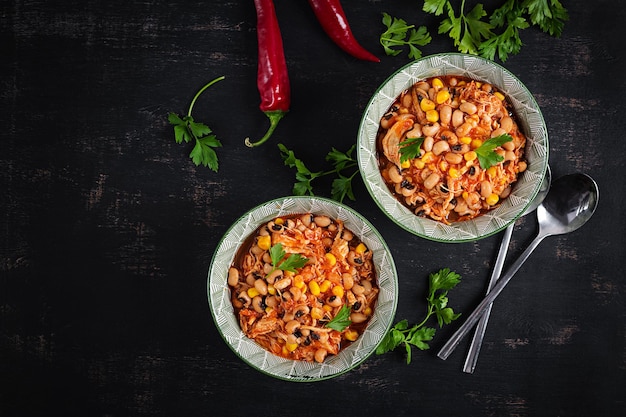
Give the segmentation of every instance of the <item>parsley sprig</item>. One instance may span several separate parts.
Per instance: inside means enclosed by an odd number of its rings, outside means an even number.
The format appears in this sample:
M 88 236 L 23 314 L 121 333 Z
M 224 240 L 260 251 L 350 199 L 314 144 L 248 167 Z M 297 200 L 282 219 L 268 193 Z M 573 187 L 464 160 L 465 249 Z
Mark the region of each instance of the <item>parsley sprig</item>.
M 304 257 L 300 254 L 293 253 L 286 257 L 286 253 L 281 243 L 270 246 L 269 252 L 272 264 L 272 270 L 268 274 L 268 275 L 277 270 L 296 272 L 298 268 L 302 268 L 308 261 L 308 258 Z
M 169 123 L 174 126 L 175 139 L 176 143 L 188 143 L 195 140 L 195 144 L 189 156 L 196 166 L 202 165 L 209 168 L 217 173 L 219 167 L 217 155 L 213 148 L 217 148 L 222 146 L 221 142 L 215 136 L 210 128 L 205 124 L 196 122 L 192 116 L 192 110 L 199 96 L 208 88 L 217 82 L 222 80 L 226 77 L 222 76 L 211 81 L 202 87 L 194 96 L 190 104 L 186 115 L 182 117 L 172 112 L 169 113 L 168 118 Z
M 444 268 L 435 273 L 429 274 L 429 292 L 427 298 L 428 306 L 425 318 L 419 323 L 409 328 L 408 320 L 403 320 L 395 324 L 385 336 L 376 350 L 376 354 L 380 355 L 393 350 L 399 346 L 404 344 L 407 364 L 411 363 L 411 355 L 413 346 L 421 350 L 425 350 L 429 349 L 428 342 L 432 340 L 437 330 L 432 327 L 424 327 L 431 316 L 435 315 L 440 329 L 444 324 L 448 324 L 460 317 L 460 313 L 455 313 L 451 307 L 448 307 L 448 291 L 454 288 L 460 281 L 460 275 L 452 271 L 448 268 Z
M 491 138 L 486 141 L 479 147 L 475 151 L 477 155 L 481 168 L 486 169 L 504 160 L 504 157 L 503 157 L 494 151 L 495 148 L 502 145 L 507 142 L 511 141 L 512 137 L 508 134 L 505 134 L 492 138 Z
M 421 149 L 420 148 L 425 138 L 421 137 L 415 138 L 408 138 L 403 141 L 399 143 L 400 148 L 399 151 L 401 156 L 400 159 L 401 163 L 411 159 L 419 157 L 421 153 Z
M 489 59 L 494 59 L 496 55 L 503 62 L 511 55 L 518 54 L 523 44 L 520 37 L 520 31 L 534 25 L 555 38 L 561 35 L 565 22 L 569 19 L 568 12 L 558 0 L 505 0 L 499 8 L 488 14 L 482 3 L 477 3 L 469 12 L 465 11 L 466 0 L 462 0 L 457 15 L 453 3 L 449 0 L 425 0 L 422 8 L 424 12 L 438 16 L 445 15 L 438 28 L 438 34 L 446 34 L 453 39 L 455 47 L 461 52 L 482 56 Z
M 344 304 L 333 319 L 328 322 L 325 326 L 334 330 L 342 331 L 352 323 L 350 319 L 350 307 Z
M 304 162 L 296 157 L 293 151 L 288 149 L 282 144 L 278 144 L 284 164 L 290 167 L 296 169 L 296 182 L 294 183 L 293 192 L 296 195 L 314 195 L 312 182 L 318 178 L 329 175 L 335 175 L 336 177 L 333 181 L 331 187 L 331 198 L 341 203 L 346 196 L 351 200 L 355 201 L 352 185 L 352 180 L 359 173 L 358 169 L 351 170 L 357 166 L 357 161 L 352 155 L 357 145 L 352 145 L 348 151 L 344 153 L 334 148 L 327 154 L 325 160 L 332 163 L 334 169 L 326 171 L 312 171 L 307 168 Z M 343 173 L 347 170 L 350 170 L 348 174 Z
M 409 58 L 418 59 L 422 57 L 422 53 L 418 46 L 424 46 L 430 43 L 432 38 L 426 27 L 422 26 L 416 29 L 414 25 L 408 25 L 406 21 L 402 19 L 393 17 L 388 14 L 383 12 L 383 17 L 382 22 L 388 29 L 380 35 L 380 43 L 383 47 L 385 52 L 388 56 L 396 56 L 402 52 L 400 48 L 407 44 L 409 48 Z

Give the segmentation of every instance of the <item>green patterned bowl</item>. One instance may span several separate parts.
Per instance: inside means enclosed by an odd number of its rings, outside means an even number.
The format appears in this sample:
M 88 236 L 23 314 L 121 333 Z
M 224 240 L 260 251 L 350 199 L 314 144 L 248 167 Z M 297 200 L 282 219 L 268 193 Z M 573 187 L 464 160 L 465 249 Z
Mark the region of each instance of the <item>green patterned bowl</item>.
M 548 134 L 542 114 L 533 96 L 520 80 L 503 67 L 491 61 L 476 56 L 456 53 L 449 53 L 429 56 L 413 62 L 401 68 L 385 81 L 374 94 L 365 110 L 358 132 L 357 156 L 360 170 L 366 186 L 373 199 L 387 216 L 405 230 L 427 239 L 442 242 L 462 242 L 475 241 L 497 233 L 515 221 L 525 210 L 539 190 L 548 165 Z M 452 75 L 465 76 L 492 84 L 505 94 L 512 105 L 522 130 L 527 135 L 526 158 L 529 167 L 519 178 L 508 198 L 504 199 L 499 207 L 472 220 L 454 223 L 449 225 L 415 215 L 398 201 L 389 191 L 381 176 L 378 165 L 376 150 L 376 137 L 380 120 L 400 93 L 418 81 L 429 77 Z
M 398 282 L 395 265 L 390 251 L 379 232 L 363 217 L 352 209 L 334 201 L 317 197 L 294 197 L 276 199 L 262 204 L 246 213 L 231 226 L 217 246 L 209 269 L 207 287 L 210 312 L 222 337 L 235 354 L 252 367 L 273 377 L 289 381 L 310 382 L 328 379 L 344 373 L 356 367 L 375 352 L 376 348 L 391 326 L 394 318 L 397 304 Z M 276 217 L 309 212 L 326 215 L 341 221 L 372 250 L 380 290 L 373 316 L 365 330 L 357 340 L 335 356 L 328 356 L 323 363 L 313 363 L 286 359 L 272 354 L 250 339 L 242 332 L 232 306 L 227 281 L 228 270 L 241 243 L 261 225 Z

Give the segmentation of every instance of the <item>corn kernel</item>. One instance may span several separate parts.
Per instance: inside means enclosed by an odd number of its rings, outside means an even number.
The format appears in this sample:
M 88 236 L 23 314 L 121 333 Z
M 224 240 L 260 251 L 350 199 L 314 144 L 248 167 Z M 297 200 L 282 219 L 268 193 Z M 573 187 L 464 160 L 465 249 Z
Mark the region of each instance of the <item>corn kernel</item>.
M 459 178 L 460 176 L 461 175 L 459 170 L 453 167 L 449 169 L 448 174 L 451 178 Z
M 274 223 L 280 225 L 284 224 L 284 220 L 282 218 L 278 218 L 274 220 Z
M 477 157 L 477 155 L 475 151 L 468 151 L 470 152 L 466 152 L 463 156 L 466 161 L 472 161 L 476 159 Z
M 469 145 L 472 141 L 471 137 L 466 136 L 462 136 L 464 137 L 459 138 L 459 142 L 463 143 L 461 144 L 465 144 Z
M 302 275 L 298 274 L 299 275 L 294 276 L 293 281 L 292 279 L 293 285 L 302 290 L 306 285 L 304 282 L 304 279 Z
M 438 121 L 439 119 L 439 113 L 437 110 L 433 109 L 426 111 L 426 118 L 428 122 L 434 123 Z
M 273 295 L 277 294 L 276 293 L 276 290 L 274 286 L 272 284 L 268 284 L 267 288 L 268 294 Z
M 503 94 L 499 92 L 495 92 L 494 94 L 499 100 L 503 101 L 505 98 Z
M 319 284 L 315 281 L 310 281 L 308 286 L 311 293 L 312 294 L 315 296 L 319 295 L 320 293 L 320 288 Z
M 441 79 L 437 78 L 436 78 L 432 80 L 432 86 L 437 89 L 437 88 L 441 88 L 443 87 L 443 83 Z
M 332 293 L 336 296 L 340 298 L 342 298 L 344 294 L 344 289 L 342 286 L 338 285 L 332 288 Z
M 497 169 L 493 166 L 492 166 L 488 168 L 486 172 L 489 177 L 492 177 L 496 176 L 497 173 Z
M 427 152 L 421 157 L 421 161 L 425 163 L 427 163 L 431 162 L 434 158 L 434 154 L 430 151 L 428 152 Z
M 271 307 L 266 307 L 265 310 L 266 313 L 269 314 L 273 311 L 273 308 Z
M 336 263 L 336 257 L 331 253 L 326 253 L 325 256 L 330 266 L 334 266 Z
M 247 293 L 250 298 L 254 298 L 256 296 L 260 294 L 256 288 L 254 287 L 250 287 L 247 291 Z
M 331 285 L 331 281 L 327 280 L 324 280 L 320 286 L 320 292 L 322 293 L 327 292 Z
M 499 199 L 499 197 L 497 194 L 493 193 L 486 198 L 486 202 L 487 204 L 492 206 L 498 203 Z
M 447 101 L 450 97 L 450 93 L 446 90 L 442 90 L 438 92 L 436 96 L 436 100 L 437 104 L 441 104 Z
M 286 347 L 287 346 L 282 346 L 282 353 L 283 355 L 287 355 L 289 352 Z
M 399 115 L 400 114 L 405 114 L 409 113 L 409 109 L 404 107 L 403 107 L 398 110 Z
M 293 352 L 296 348 L 297 350 L 298 345 L 295 343 L 287 343 L 285 346 L 288 352 Z
M 482 146 L 482 140 L 478 139 L 475 139 L 471 141 L 471 145 L 470 143 L 472 149 L 476 149 Z
M 482 85 L 482 83 L 480 82 L 475 82 L 476 88 L 480 89 Z
M 372 314 L 372 310 L 371 307 L 368 307 L 364 309 L 363 313 L 368 316 Z
M 350 329 L 349 329 L 345 331 L 344 336 L 345 339 L 350 341 L 354 341 L 357 340 L 358 336 L 358 332 L 354 330 Z
M 333 307 L 329 306 L 331 305 L 325 304 L 324 304 L 322 308 L 324 311 L 329 312 L 333 310 Z
M 463 191 L 462 194 L 463 199 L 467 199 L 469 195 L 470 194 L 466 191 Z
M 408 160 L 404 160 L 406 161 L 401 162 L 401 167 L 402 169 L 406 169 L 410 167 L 410 161 Z
M 435 109 L 435 104 L 432 100 L 425 98 L 421 100 L 420 104 L 420 108 L 425 112 Z
M 261 250 L 269 250 L 271 246 L 271 238 L 268 234 L 268 236 L 260 236 L 258 239 L 257 244 Z
M 439 169 L 443 172 L 445 172 L 448 168 L 448 163 L 444 160 L 442 159 L 439 163 Z
M 367 248 L 365 244 L 363 243 L 359 243 L 359 245 L 355 248 L 355 252 L 359 254 L 362 254 L 366 252 L 367 250 Z
M 324 316 L 324 311 L 322 308 L 314 307 L 311 310 L 310 315 L 311 313 L 311 318 L 318 320 L 322 319 Z

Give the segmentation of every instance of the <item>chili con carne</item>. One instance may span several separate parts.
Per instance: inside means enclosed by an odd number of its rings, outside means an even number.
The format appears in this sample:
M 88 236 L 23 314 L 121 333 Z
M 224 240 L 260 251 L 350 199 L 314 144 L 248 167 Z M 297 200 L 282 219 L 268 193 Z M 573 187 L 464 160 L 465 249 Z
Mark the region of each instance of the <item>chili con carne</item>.
M 290 85 L 280 29 L 272 0 L 254 0 L 257 18 L 258 59 L 257 84 L 261 99 L 260 110 L 270 119 L 270 127 L 262 138 L 252 143 L 248 137 L 245 141 L 246 146 L 252 147 L 260 145 L 269 139 L 279 122 L 289 110 L 290 104 Z
M 308 0 L 309 3 L 322 27 L 328 36 L 342 49 L 354 57 L 363 60 L 375 62 L 380 62 L 380 59 L 368 51 L 357 42 L 352 32 L 345 14 L 339 0 Z

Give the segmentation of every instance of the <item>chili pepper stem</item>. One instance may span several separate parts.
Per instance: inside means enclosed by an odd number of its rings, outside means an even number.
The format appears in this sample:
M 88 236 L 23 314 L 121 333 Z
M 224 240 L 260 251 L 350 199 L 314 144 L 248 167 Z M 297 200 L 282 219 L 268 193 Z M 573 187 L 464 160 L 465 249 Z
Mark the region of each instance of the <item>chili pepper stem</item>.
M 211 86 L 216 83 L 224 79 L 226 77 L 224 76 L 220 76 L 211 81 L 205 85 L 196 93 L 191 102 L 187 113 L 187 116 L 191 117 L 193 107 L 194 107 L 196 101 L 203 92 Z
M 282 111 L 268 111 L 263 113 L 269 118 L 270 122 L 270 127 L 262 138 L 255 142 L 251 142 L 249 137 L 245 139 L 245 145 L 249 147 L 255 147 L 260 145 L 267 141 L 272 135 L 280 120 L 285 116 L 286 112 Z

